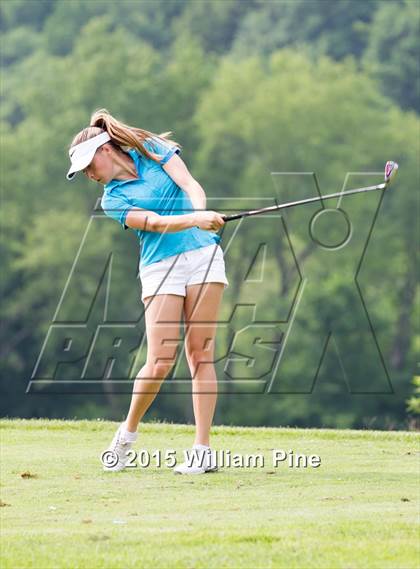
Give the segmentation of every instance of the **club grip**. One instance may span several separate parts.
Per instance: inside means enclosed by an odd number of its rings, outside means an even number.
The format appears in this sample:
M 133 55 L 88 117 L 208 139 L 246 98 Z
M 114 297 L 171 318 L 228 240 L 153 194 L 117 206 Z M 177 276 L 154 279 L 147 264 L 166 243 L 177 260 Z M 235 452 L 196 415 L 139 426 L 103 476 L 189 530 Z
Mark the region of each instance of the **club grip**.
M 243 213 L 237 213 L 239 214 L 226 215 L 222 215 L 223 218 L 225 222 L 230 221 L 244 217 L 245 214 Z

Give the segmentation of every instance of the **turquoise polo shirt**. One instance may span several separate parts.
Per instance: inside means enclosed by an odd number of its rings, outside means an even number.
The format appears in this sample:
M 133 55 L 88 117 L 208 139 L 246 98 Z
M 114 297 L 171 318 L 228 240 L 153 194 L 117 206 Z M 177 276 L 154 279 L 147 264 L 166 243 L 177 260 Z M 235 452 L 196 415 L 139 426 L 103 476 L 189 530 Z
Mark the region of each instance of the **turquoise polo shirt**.
M 147 158 L 135 149 L 127 151 L 134 161 L 139 179 L 125 180 L 118 180 L 114 179 L 104 186 L 104 191 L 101 202 L 101 206 L 106 215 L 116 220 L 125 229 L 129 228 L 125 223 L 126 217 L 130 209 L 135 207 L 153 211 L 163 216 L 188 214 L 193 212 L 194 208 L 188 194 L 179 187 L 165 171 L 162 167 L 175 153 L 181 153 L 179 148 L 159 139 L 151 139 L 143 144 L 150 151 L 162 156 L 159 163 Z M 152 232 L 134 229 L 138 237 L 140 245 L 140 267 L 152 264 L 170 256 L 220 242 L 220 236 L 213 232 L 195 227 L 176 232 Z

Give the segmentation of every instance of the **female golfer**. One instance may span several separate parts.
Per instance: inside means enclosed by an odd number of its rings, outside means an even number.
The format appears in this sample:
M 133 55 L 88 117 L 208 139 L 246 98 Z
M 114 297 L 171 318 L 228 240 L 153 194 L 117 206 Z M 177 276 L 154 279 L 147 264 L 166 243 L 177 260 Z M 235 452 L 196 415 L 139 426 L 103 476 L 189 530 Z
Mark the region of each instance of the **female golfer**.
M 182 474 L 200 474 L 216 469 L 209 446 L 209 436 L 217 399 L 217 381 L 213 362 L 215 338 L 218 315 L 224 289 L 229 284 L 225 274 L 223 251 L 219 245 L 220 236 L 215 233 L 225 224 L 222 215 L 214 211 L 206 211 L 206 196 L 201 186 L 191 175 L 179 154 L 180 146 L 168 138 L 171 133 L 156 134 L 124 124 L 109 114 L 105 108 L 92 114 L 90 125 L 75 136 L 69 150 L 71 166 L 67 174 L 69 181 L 81 170 L 91 180 L 103 184 L 104 190 L 101 205 L 106 214 L 120 223 L 124 229 L 131 228 L 137 233 L 141 246 L 140 272 L 147 338 L 147 358 L 134 383 L 130 407 L 126 419 L 119 427 L 107 451 L 102 454 L 105 471 L 118 471 L 124 469 L 128 460 L 127 453 L 137 438 L 138 425 L 157 394 L 164 379 L 169 373 L 176 361 L 176 347 L 182 315 L 185 323 L 185 351 L 192 378 L 193 404 L 196 427 L 193 460 L 177 465 L 173 471 Z

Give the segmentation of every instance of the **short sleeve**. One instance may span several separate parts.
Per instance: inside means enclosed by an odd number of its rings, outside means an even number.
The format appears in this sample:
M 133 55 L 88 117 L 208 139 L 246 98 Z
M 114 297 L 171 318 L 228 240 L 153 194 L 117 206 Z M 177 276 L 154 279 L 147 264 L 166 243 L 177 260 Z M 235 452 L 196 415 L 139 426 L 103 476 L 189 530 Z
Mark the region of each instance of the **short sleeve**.
M 124 229 L 128 229 L 128 227 L 125 223 L 126 218 L 129 211 L 133 207 L 124 197 L 120 196 L 113 196 L 108 194 L 104 194 L 101 201 L 101 206 L 105 214 L 118 222 Z
M 169 143 L 163 139 L 158 139 L 155 138 L 144 141 L 144 145 L 148 151 L 152 152 L 161 156 L 160 164 L 164 165 L 175 153 L 180 154 L 181 152 L 180 148 L 173 143 Z

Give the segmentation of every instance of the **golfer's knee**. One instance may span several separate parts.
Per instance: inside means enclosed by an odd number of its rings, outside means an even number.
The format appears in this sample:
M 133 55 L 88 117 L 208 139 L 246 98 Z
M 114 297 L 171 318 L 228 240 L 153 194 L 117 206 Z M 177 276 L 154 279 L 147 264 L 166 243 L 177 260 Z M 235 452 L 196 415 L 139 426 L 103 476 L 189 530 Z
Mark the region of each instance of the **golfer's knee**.
M 161 379 L 165 379 L 169 374 L 174 366 L 175 362 L 173 360 L 165 361 L 158 358 L 152 358 L 154 359 L 149 359 L 146 363 L 147 370 L 147 374 L 150 379 L 154 379 L 158 380 Z
M 204 365 L 213 364 L 213 354 L 210 350 L 196 349 L 191 349 L 186 353 L 187 360 L 190 366 L 196 369 L 200 366 Z

